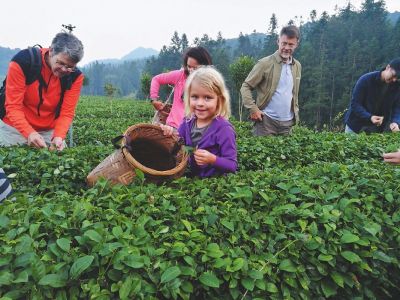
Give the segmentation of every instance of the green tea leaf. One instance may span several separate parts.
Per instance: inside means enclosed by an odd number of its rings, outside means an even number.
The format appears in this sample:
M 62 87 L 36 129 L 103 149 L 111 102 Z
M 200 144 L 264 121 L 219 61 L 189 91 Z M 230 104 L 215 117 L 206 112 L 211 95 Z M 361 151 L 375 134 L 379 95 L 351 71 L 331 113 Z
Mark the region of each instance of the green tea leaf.
M 325 296 L 326 297 L 328 298 L 334 295 L 336 295 L 337 292 L 336 291 L 337 287 L 330 282 L 326 281 L 322 281 L 321 286 L 323 292 Z
M 119 295 L 120 299 L 128 299 L 128 297 L 132 289 L 133 278 L 130 276 L 128 276 L 123 283 L 119 291 Z
M 60 248 L 66 252 L 68 252 L 70 250 L 70 246 L 71 240 L 66 238 L 61 238 L 57 240 L 56 243 Z
M 181 220 L 181 221 L 185 227 L 188 232 L 190 232 L 192 230 L 190 222 L 186 220 Z
M 199 278 L 200 282 L 205 285 L 210 287 L 217 288 L 220 286 L 220 283 L 218 279 L 213 273 L 209 272 L 204 272 Z
M 13 280 L 13 283 L 26 283 L 28 282 L 28 278 L 29 276 L 27 272 L 27 271 L 23 270 L 25 271 L 20 272 L 15 280 Z
M 232 232 L 234 232 L 234 224 L 231 222 L 225 219 L 222 219 L 220 222 L 221 224 Z
M 6 228 L 8 225 L 10 221 L 10 220 L 7 216 L 1 215 L 0 218 L 0 228 Z
M 293 263 L 290 259 L 285 259 L 283 260 L 282 260 L 279 266 L 279 269 L 288 272 L 292 272 L 290 273 L 296 272 L 296 268 Z
M 234 272 L 241 270 L 244 265 L 245 262 L 243 258 L 236 258 L 233 262 L 231 267 L 231 271 Z
M 39 280 L 39 285 L 50 286 L 54 288 L 58 288 L 63 287 L 66 285 L 67 281 L 64 277 L 58 274 L 48 274 Z
M 98 243 L 100 243 L 102 239 L 101 235 L 97 232 L 94 230 L 91 229 L 87 231 L 84 234 L 84 236 L 88 237 L 89 239 Z
M 352 263 L 354 263 L 361 262 L 361 258 L 355 253 L 351 251 L 343 251 L 341 254 L 344 258 Z
M 318 260 L 323 261 L 330 261 L 334 258 L 333 257 L 332 255 L 327 255 L 321 254 L 318 256 Z
M 224 254 L 220 249 L 218 244 L 214 243 L 212 243 L 208 245 L 206 249 L 207 256 L 215 258 L 219 258 L 223 256 Z
M 385 252 L 379 251 L 375 251 L 373 254 L 373 258 L 376 259 L 380 260 L 387 263 L 391 263 L 394 259 L 384 253 Z
M 342 288 L 344 288 L 344 279 L 341 274 L 335 271 L 333 271 L 330 275 L 333 280 L 334 280 L 336 284 Z
M 121 227 L 119 226 L 115 226 L 117 227 L 113 227 L 112 232 L 113 235 L 117 238 L 121 237 L 123 233 L 123 231 Z
M 135 255 L 131 254 L 124 259 L 124 263 L 130 267 L 135 269 L 142 268 L 144 265 L 144 261 L 143 257 L 139 256 L 140 255 Z
M 253 291 L 255 284 L 255 280 L 251 278 L 243 278 L 242 280 L 241 278 L 241 283 L 243 287 L 250 291 Z
M 14 277 L 11 273 L 7 271 L 2 271 L 4 272 L 0 272 L 0 286 L 5 285 L 10 285 Z
M 81 257 L 76 260 L 73 264 L 70 270 L 70 275 L 71 279 L 76 279 L 88 268 L 89 268 L 92 263 L 94 259 L 94 256 L 88 255 L 87 256 Z
M 365 225 L 364 229 L 369 233 L 374 236 L 379 232 L 381 231 L 381 226 L 379 224 L 375 223 L 369 223 Z
M 266 290 L 271 293 L 278 293 L 278 289 L 276 285 L 273 283 L 272 282 L 268 282 L 266 285 Z
M 342 235 L 340 242 L 343 243 L 353 243 L 359 240 L 359 237 L 351 233 L 346 233 Z
M 180 275 L 181 273 L 181 271 L 178 266 L 172 266 L 174 267 L 169 267 L 169 268 L 165 270 L 161 276 L 161 283 L 165 283 L 170 281 L 174 279 Z
M 263 274 L 262 271 L 256 270 L 250 270 L 248 273 L 249 276 L 254 279 L 261 279 L 263 278 Z

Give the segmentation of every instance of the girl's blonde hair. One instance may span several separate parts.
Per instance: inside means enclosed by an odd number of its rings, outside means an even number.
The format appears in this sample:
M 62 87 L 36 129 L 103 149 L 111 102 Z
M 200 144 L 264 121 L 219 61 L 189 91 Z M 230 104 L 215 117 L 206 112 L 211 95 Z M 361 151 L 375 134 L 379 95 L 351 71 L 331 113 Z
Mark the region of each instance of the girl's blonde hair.
M 192 83 L 195 81 L 203 87 L 210 91 L 214 92 L 218 97 L 218 101 L 217 106 L 216 113 L 215 117 L 220 116 L 228 119 L 231 114 L 230 102 L 230 98 L 228 90 L 227 90 L 223 76 L 212 66 L 201 66 L 190 74 L 186 82 L 184 96 L 185 109 L 185 113 L 187 117 L 191 116 L 192 112 L 190 110 L 190 95 Z

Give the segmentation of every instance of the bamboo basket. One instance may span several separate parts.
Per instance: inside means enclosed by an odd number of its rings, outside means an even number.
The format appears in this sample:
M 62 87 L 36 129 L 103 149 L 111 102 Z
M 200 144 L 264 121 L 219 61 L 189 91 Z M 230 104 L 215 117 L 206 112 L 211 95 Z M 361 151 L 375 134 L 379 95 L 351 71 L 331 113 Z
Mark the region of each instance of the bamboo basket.
M 147 124 L 142 123 L 131 126 L 126 130 L 121 139 L 121 149 L 118 149 L 99 164 L 87 177 L 87 182 L 89 186 L 93 186 L 100 177 L 106 178 L 113 184 L 119 183 L 125 185 L 130 184 L 136 175 L 135 169 L 141 170 L 145 175 L 147 181 L 156 183 L 158 184 L 165 181 L 175 179 L 180 177 L 184 174 L 188 160 L 188 154 L 184 151 L 183 146 L 178 143 L 178 139 L 174 136 L 168 137 L 164 136 L 161 128 L 157 125 Z M 131 145 L 138 141 L 144 141 L 149 143 L 158 147 L 175 159 L 174 167 L 166 170 L 160 170 L 147 166 L 131 154 L 135 149 Z M 154 161 L 165 159 L 165 157 L 152 157 Z M 149 156 L 153 149 L 148 149 Z

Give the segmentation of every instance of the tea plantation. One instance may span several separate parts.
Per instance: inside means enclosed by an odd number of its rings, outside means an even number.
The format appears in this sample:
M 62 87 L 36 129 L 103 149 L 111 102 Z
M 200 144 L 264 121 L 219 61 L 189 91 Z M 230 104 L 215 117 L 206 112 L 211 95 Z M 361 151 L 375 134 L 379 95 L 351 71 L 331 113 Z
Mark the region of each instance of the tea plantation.
M 15 192 L 12 198 L 0 204 L 0 299 L 323 299 L 400 299 L 400 169 L 383 163 L 380 153 L 395 150 L 400 143 L 398 134 L 355 136 L 329 132 L 315 133 L 303 127 L 297 128 L 291 137 L 255 138 L 251 136 L 249 123 L 233 122 L 236 127 L 240 170 L 234 175 L 203 180 L 184 178 L 159 186 L 146 183 L 142 173 L 138 173 L 135 182 L 129 186 L 110 186 L 103 180 L 91 189 L 85 183 L 86 175 L 113 151 L 110 139 L 124 132 L 129 125 L 150 120 L 152 113 L 150 103 L 82 96 L 74 123 L 74 147 L 59 153 L 25 147 L 0 148 L 0 164 L 10 177 Z

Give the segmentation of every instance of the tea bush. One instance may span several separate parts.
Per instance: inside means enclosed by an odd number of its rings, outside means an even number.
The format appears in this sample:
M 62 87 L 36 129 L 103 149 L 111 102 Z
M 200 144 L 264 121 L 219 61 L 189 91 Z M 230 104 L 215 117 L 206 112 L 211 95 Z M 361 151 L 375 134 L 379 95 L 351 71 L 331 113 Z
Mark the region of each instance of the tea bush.
M 142 173 L 138 172 L 135 182 L 128 186 L 110 186 L 102 179 L 91 189 L 85 185 L 85 176 L 103 159 L 114 150 L 108 141 L 132 124 L 149 120 L 152 113 L 148 103 L 123 100 L 113 102 L 113 114 L 108 99 L 86 97 L 80 102 L 74 127 L 74 136 L 77 146 L 58 153 L 24 147 L 0 148 L 0 164 L 10 177 L 16 193 L 0 205 L 0 299 L 292 299 L 375 299 L 396 298 L 400 293 L 399 245 L 400 241 L 399 169 L 382 163 L 381 153 L 398 145 L 398 138 L 395 134 L 355 136 L 325 132 L 317 133 L 305 128 L 297 128 L 291 137 L 253 138 L 250 132 L 250 124 L 233 122 L 237 132 L 240 172 L 228 176 L 199 180 L 184 177 L 160 186 L 146 183 Z

